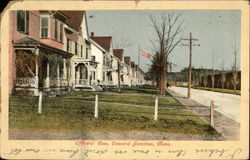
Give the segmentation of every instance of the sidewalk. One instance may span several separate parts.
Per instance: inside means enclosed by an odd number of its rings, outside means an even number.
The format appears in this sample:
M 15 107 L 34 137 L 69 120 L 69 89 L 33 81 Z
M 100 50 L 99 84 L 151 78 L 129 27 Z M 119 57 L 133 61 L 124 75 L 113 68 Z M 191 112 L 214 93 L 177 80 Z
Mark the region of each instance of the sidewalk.
M 214 124 L 215 124 L 214 128 L 220 133 L 221 133 L 225 140 L 240 140 L 240 124 L 236 121 L 227 117 L 220 113 L 216 111 L 215 110 Z M 167 92 L 177 99 L 178 101 L 189 108 L 194 114 L 198 116 L 205 121 L 209 123 L 210 123 L 210 111 L 208 106 L 205 106 L 193 100 L 191 100 L 171 90 L 167 89 Z

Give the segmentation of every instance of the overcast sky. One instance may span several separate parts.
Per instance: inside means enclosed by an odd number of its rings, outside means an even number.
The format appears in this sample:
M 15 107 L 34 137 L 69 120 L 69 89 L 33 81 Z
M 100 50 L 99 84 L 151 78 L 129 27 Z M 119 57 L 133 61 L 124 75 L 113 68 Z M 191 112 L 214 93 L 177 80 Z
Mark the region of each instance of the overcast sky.
M 183 37 L 188 38 L 191 31 L 193 36 L 193 37 L 199 39 L 199 42 L 194 42 L 202 46 L 197 47 L 193 47 L 193 66 L 196 67 L 211 68 L 218 69 L 231 67 L 234 60 L 233 52 L 234 50 L 234 44 L 236 44 L 238 65 L 240 67 L 240 16 L 241 12 L 238 10 L 177 10 L 175 14 L 182 13 L 181 20 L 183 24 Z M 150 25 L 151 23 L 147 15 L 149 14 L 158 17 L 164 11 L 154 10 L 151 11 L 147 10 L 130 10 L 126 11 L 87 11 L 87 20 L 89 32 L 94 32 L 96 36 L 113 36 L 113 45 L 116 46 L 120 44 L 120 42 L 126 40 L 130 45 L 125 48 L 125 55 L 130 56 L 135 63 L 138 64 L 138 49 L 139 47 L 153 55 L 152 46 L 150 39 L 154 40 L 156 36 L 156 33 Z M 172 53 L 170 57 L 172 63 L 177 64 L 173 67 L 173 71 L 180 71 L 183 67 L 187 67 L 189 62 L 189 47 L 179 45 Z M 140 66 L 145 72 L 149 69 L 150 59 L 141 56 L 140 61 Z M 184 40 L 183 43 L 188 44 Z

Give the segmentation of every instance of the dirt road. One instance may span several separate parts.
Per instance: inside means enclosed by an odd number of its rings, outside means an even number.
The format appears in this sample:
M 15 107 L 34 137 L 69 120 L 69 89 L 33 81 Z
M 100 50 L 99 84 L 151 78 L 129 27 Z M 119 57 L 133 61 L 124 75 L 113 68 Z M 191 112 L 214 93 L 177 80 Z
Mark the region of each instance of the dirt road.
M 235 120 L 238 122 L 240 122 L 240 96 L 238 95 L 229 94 L 216 92 L 201 90 L 195 89 L 191 89 L 191 99 L 196 101 L 206 106 L 209 106 L 211 101 L 213 100 L 215 104 L 215 110 L 221 113 L 226 116 Z M 187 96 L 187 88 L 183 87 L 172 87 L 168 89 L 175 91 L 178 93 L 183 96 Z

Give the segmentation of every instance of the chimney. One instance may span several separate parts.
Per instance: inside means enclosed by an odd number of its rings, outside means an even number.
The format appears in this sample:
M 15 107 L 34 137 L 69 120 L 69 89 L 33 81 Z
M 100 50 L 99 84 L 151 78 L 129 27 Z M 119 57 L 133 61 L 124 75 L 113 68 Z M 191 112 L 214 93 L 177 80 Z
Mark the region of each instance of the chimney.
M 94 32 L 91 32 L 91 36 L 94 36 Z

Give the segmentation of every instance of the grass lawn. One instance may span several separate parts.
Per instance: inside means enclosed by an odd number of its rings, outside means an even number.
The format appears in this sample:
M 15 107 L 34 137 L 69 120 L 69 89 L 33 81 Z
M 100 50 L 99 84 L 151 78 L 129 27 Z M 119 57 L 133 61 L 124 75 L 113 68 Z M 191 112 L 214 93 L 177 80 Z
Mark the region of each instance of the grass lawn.
M 149 106 L 154 106 L 155 104 L 155 97 L 151 96 L 141 95 L 132 95 L 134 96 L 128 95 L 114 95 L 99 93 L 99 101 L 108 102 L 115 102 L 120 103 L 133 104 Z M 77 99 L 94 101 L 95 99 L 95 93 L 93 92 L 74 91 L 71 92 L 61 98 L 73 99 Z M 185 108 L 182 104 L 175 99 L 171 97 L 162 97 L 160 98 L 159 99 L 159 107 L 168 107 L 181 108 Z
M 37 107 L 38 97 L 13 96 L 10 97 L 9 124 L 10 129 L 18 129 L 28 131 L 34 131 L 79 132 L 93 132 L 137 131 L 164 132 L 192 134 L 211 136 L 221 136 L 218 132 L 202 120 L 188 111 L 184 110 L 159 110 L 159 121 L 153 121 L 154 109 L 133 107 L 128 105 L 124 106 L 116 104 L 99 104 L 99 115 L 98 119 L 94 119 L 94 102 L 85 102 L 81 100 L 65 99 L 61 97 L 53 98 L 43 98 L 43 112 L 41 115 L 37 114 Z
M 214 88 L 200 87 L 196 87 L 192 86 L 191 88 L 196 89 L 204 90 L 216 92 L 225 93 L 239 95 L 241 95 L 241 91 L 239 90 L 224 89 L 218 88 Z M 175 85 L 178 87 L 186 87 L 187 89 L 187 86 L 181 85 Z
M 157 87 L 151 86 L 134 86 L 126 88 L 121 88 L 121 93 L 134 94 L 138 93 L 143 94 L 159 95 L 159 89 L 155 88 Z M 118 88 L 108 88 L 104 90 L 107 92 L 114 92 L 118 93 Z M 166 94 L 168 94 L 167 91 Z

